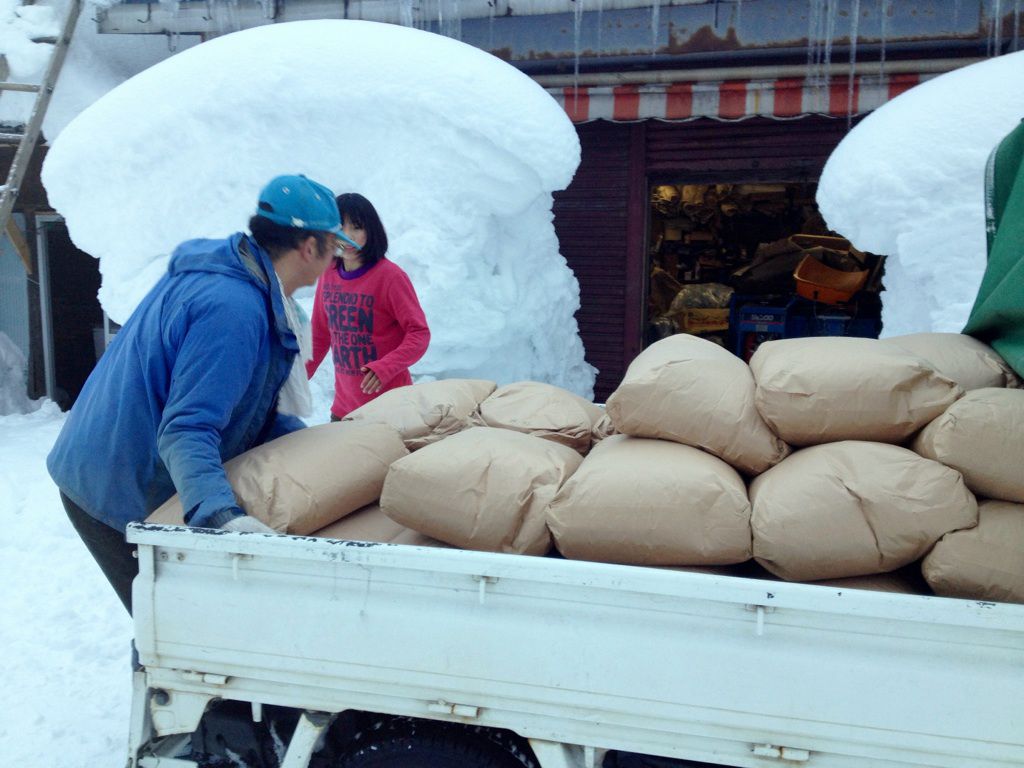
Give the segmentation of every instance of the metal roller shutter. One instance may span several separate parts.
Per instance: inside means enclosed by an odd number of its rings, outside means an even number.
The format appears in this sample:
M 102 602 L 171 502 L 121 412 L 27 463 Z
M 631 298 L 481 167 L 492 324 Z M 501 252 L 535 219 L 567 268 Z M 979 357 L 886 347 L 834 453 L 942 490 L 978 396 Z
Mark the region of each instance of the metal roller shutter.
M 847 120 L 811 116 L 797 120 L 784 122 L 763 118 L 725 123 L 708 119 L 684 123 L 649 121 L 646 146 L 646 172 L 648 176 L 671 175 L 695 182 L 768 181 L 816 181 L 829 155 L 848 130 Z
M 580 283 L 581 307 L 576 315 L 588 362 L 598 369 L 594 398 L 602 403 L 620 382 L 628 361 L 638 353 L 642 295 L 642 258 L 643 222 L 630 221 L 631 199 L 643 194 L 642 141 L 643 127 L 601 121 L 577 126 L 582 146 L 583 161 L 568 189 L 554 196 L 554 221 L 561 252 Z

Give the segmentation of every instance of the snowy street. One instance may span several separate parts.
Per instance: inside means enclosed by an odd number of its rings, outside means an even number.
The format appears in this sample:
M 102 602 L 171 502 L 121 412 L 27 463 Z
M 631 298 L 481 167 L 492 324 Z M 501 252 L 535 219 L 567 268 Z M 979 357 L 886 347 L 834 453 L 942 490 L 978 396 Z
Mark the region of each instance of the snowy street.
M 53 483 L 47 475 L 44 460 L 65 418 L 51 402 L 31 414 L 0 416 L 0 497 L 3 507 L 3 535 L 0 539 L 0 580 L 5 585 L 0 602 L 0 645 L 5 655 L 0 698 L 0 738 L 4 765 L 69 767 L 120 766 L 124 760 L 130 697 L 130 620 L 67 519 Z

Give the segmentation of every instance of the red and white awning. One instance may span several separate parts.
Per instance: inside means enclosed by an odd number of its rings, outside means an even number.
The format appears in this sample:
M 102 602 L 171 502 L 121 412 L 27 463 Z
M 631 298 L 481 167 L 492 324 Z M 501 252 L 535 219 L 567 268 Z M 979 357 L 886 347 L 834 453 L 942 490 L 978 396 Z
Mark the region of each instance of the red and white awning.
M 870 112 L 901 93 L 936 75 L 932 74 L 895 74 L 891 75 L 862 75 L 825 78 L 786 78 L 770 80 L 743 80 L 680 82 L 665 84 L 547 88 L 548 92 L 560 103 L 575 124 L 600 119 L 623 122 L 651 119 L 682 121 L 705 117 L 723 120 L 739 120 L 756 116 L 785 120 L 811 115 L 842 117 Z

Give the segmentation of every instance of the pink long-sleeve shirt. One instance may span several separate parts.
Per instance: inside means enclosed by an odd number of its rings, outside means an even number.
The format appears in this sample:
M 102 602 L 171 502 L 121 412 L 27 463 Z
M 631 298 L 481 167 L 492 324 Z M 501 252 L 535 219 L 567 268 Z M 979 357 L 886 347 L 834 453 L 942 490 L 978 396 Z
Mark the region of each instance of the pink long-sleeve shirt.
M 313 357 L 307 364 L 307 375 L 312 376 L 330 349 L 335 371 L 335 395 L 331 410 L 334 415 L 341 418 L 385 391 L 411 384 L 410 367 L 423 356 L 429 344 L 430 334 L 426 319 L 408 275 L 393 262 L 383 258 L 373 265 L 345 273 L 339 263 L 324 273 L 317 285 L 311 322 Z M 382 382 L 382 389 L 374 394 L 363 393 L 359 387 L 364 377 L 363 365 L 373 371 Z

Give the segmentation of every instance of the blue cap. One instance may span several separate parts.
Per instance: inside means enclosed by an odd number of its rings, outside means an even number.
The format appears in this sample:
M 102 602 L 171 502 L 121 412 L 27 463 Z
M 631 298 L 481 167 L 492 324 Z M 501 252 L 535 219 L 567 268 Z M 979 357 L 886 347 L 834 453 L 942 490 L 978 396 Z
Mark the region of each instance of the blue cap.
M 259 196 L 257 215 L 283 226 L 314 231 L 322 231 L 341 235 L 342 227 L 334 193 L 327 187 L 309 179 L 303 175 L 282 175 L 274 178 L 264 187 Z

